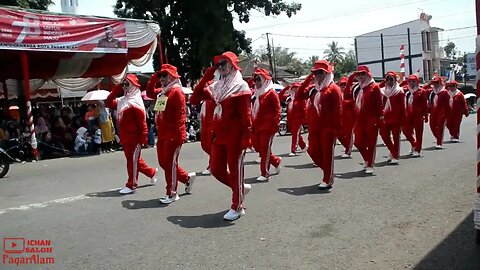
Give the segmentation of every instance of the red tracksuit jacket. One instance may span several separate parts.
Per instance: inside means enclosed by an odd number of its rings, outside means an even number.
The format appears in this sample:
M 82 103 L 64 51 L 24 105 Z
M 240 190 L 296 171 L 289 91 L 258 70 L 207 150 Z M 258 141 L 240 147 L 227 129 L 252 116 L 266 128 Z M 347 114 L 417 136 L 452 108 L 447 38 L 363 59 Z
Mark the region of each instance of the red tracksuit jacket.
M 453 98 L 453 100 L 451 110 L 450 117 L 456 119 L 461 119 L 463 115 L 468 116 L 469 114 L 469 109 L 465 99 L 463 93 L 459 91 Z
M 280 119 L 280 102 L 278 94 L 273 89 L 269 89 L 266 93 L 259 97 L 260 106 L 256 116 L 253 122 L 253 130 L 255 133 L 266 132 L 270 134 L 277 133 Z
M 446 117 L 450 112 L 450 106 L 449 102 L 450 100 L 450 96 L 447 90 L 443 88 L 437 95 L 438 97 L 436 105 L 434 104 L 435 94 L 433 90 L 429 90 L 428 95 L 429 106 L 430 110 L 430 114 L 436 116 L 442 116 Z
M 360 111 L 356 108 L 356 120 L 359 124 L 361 123 L 378 124 L 380 123 L 380 118 L 383 114 L 383 96 L 377 84 L 371 82 L 367 87 L 363 89 L 363 97 Z
M 422 88 L 419 88 L 418 90 L 413 93 L 413 99 L 412 104 L 408 104 L 408 100 L 411 94 L 410 91 L 406 92 L 406 116 L 409 118 L 420 118 L 427 119 L 428 117 L 428 105 L 427 95 L 426 91 Z
M 186 139 L 186 102 L 184 93 L 180 87 L 173 87 L 166 95 L 168 99 L 165 111 L 157 113 L 155 121 L 157 129 L 158 140 L 172 140 L 178 143 L 182 144 Z M 162 88 L 155 88 L 154 82 L 150 80 L 147 85 L 147 96 L 153 99 L 156 99 Z
M 298 98 L 299 94 L 298 88 L 296 92 L 295 91 L 295 96 L 293 100 L 293 105 L 289 104 L 287 104 L 287 121 L 304 123 L 306 115 L 306 102 L 304 99 Z M 281 100 L 285 102 L 290 95 L 285 92 L 289 89 L 285 89 L 279 94 L 280 100 Z
M 391 110 L 387 111 L 384 112 L 384 123 L 387 124 L 395 124 L 402 125 L 406 117 L 405 95 L 406 94 L 402 91 L 397 94 L 391 97 L 390 98 Z M 388 98 L 385 96 L 383 96 L 383 104 L 385 104 Z
M 148 130 L 146 122 L 146 115 L 145 111 L 135 107 L 130 107 L 124 111 L 121 120 L 120 118 L 118 123 L 119 129 L 119 136 L 120 140 L 123 145 L 131 145 L 144 144 L 148 143 Z M 119 94 L 124 92 L 121 85 L 116 85 L 112 90 L 110 94 L 105 101 L 105 106 L 111 109 L 117 110 L 117 101 L 116 99 Z
M 342 94 L 339 86 L 332 82 L 327 88 L 320 92 L 321 97 L 320 98 L 320 113 L 318 113 L 316 108 L 314 105 L 314 99 L 315 95 L 309 96 L 309 91 L 304 90 L 299 87 L 300 98 L 305 99 L 310 98 L 311 105 L 307 111 L 307 115 L 309 132 L 318 132 L 324 129 L 331 129 L 335 130 L 337 135 L 341 134 Z M 305 89 L 311 89 L 310 87 Z

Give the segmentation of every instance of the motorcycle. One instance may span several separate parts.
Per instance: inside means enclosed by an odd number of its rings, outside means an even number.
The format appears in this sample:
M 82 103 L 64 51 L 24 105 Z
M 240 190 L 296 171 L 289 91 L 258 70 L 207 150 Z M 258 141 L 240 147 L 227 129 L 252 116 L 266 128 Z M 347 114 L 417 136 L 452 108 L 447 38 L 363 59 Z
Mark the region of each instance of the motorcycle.
M 0 148 L 0 178 L 2 178 L 7 174 L 9 170 L 10 164 L 11 163 L 15 161 L 3 148 Z
M 278 133 L 280 136 L 284 136 L 290 133 L 290 130 L 288 129 L 287 120 L 287 116 L 286 107 L 282 107 L 280 118 L 279 128 L 278 129 Z M 302 125 L 300 131 L 301 134 L 308 132 L 308 126 L 306 125 Z

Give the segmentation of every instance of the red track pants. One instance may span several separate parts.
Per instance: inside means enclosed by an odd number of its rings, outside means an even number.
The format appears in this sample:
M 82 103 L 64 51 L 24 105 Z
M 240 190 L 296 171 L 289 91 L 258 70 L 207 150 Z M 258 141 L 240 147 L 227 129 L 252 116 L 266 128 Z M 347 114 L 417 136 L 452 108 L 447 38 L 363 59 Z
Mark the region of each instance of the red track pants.
M 176 145 L 170 140 L 157 140 L 157 156 L 159 164 L 164 171 L 165 175 L 166 187 L 166 196 L 173 196 L 177 194 L 177 187 L 179 181 L 185 184 L 188 183 L 189 177 L 187 173 L 178 165 L 178 156 L 180 152 L 182 144 Z
M 134 145 L 126 144 L 127 145 L 122 145 L 127 162 L 127 166 L 128 178 L 126 186 L 131 189 L 135 189 L 138 185 L 138 179 L 139 171 L 145 175 L 150 178 L 154 176 L 156 169 L 148 166 L 141 157 L 141 145 L 139 144 Z
M 334 177 L 334 161 L 333 163 L 334 155 L 334 150 L 336 138 L 334 130 L 325 129 L 317 132 L 309 132 L 308 139 L 309 147 L 307 151 L 314 163 L 323 170 L 323 181 L 328 185 L 333 185 Z

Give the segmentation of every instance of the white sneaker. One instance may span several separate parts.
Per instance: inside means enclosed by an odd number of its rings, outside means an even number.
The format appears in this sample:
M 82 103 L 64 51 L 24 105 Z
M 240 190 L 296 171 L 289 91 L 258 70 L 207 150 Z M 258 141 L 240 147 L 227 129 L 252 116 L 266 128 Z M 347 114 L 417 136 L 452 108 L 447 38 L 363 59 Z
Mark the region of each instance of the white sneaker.
M 443 149 L 443 146 L 441 145 L 437 145 L 436 144 L 435 149 Z
M 255 160 L 253 161 L 256 163 L 261 163 L 261 158 L 259 157 Z
M 328 190 L 332 188 L 332 185 L 329 185 L 324 182 L 321 182 L 318 186 L 319 189 L 322 190 Z
M 298 154 L 296 153 L 292 153 L 294 152 L 290 153 L 287 155 L 290 157 L 298 156 Z
M 387 161 L 392 161 L 392 156 L 393 155 L 389 154 Z
M 365 171 L 367 167 L 367 163 L 368 162 L 364 161 L 363 166 L 363 170 Z
M 256 180 L 261 182 L 265 182 L 269 180 L 269 178 L 263 176 L 259 176 Z
M 244 184 L 244 196 L 246 196 L 250 191 L 252 187 L 250 184 Z
M 282 158 L 278 158 L 280 159 L 279 163 L 277 167 L 275 167 L 275 170 L 276 174 L 279 174 L 281 170 L 281 168 Z
M 211 175 L 211 173 L 210 169 L 207 169 L 200 174 L 204 175 Z
M 306 145 L 305 148 L 301 149 L 300 153 L 301 152 L 304 153 L 302 152 L 307 152 L 308 151 L 308 147 L 310 146 Z
M 134 190 L 131 189 L 127 187 L 125 187 L 118 192 L 121 194 L 129 194 L 134 193 Z
M 239 211 L 236 211 L 232 209 L 231 209 L 223 216 L 224 220 L 233 221 L 239 218 L 245 214 L 245 210 L 243 208 Z
M 409 154 L 412 155 L 415 151 L 413 147 L 410 149 L 410 150 Z
M 459 139 L 454 138 L 450 140 L 452 141 L 450 142 L 456 143 L 460 142 Z
M 170 204 L 174 202 L 175 201 L 179 200 L 180 198 L 177 193 L 175 196 L 166 196 L 159 199 L 159 202 L 163 204 Z
M 394 158 L 390 161 L 390 164 L 399 164 L 399 160 Z
M 365 173 L 369 174 L 373 174 L 374 172 L 373 168 L 371 167 L 366 167 L 365 172 Z
M 194 172 L 188 174 L 189 178 L 189 180 L 185 188 L 185 192 L 189 194 L 190 194 L 193 188 L 193 185 L 196 178 L 196 173 Z
M 417 151 L 413 151 L 411 155 L 413 157 L 420 157 L 420 155 Z
M 154 184 L 156 183 L 158 179 L 157 180 L 158 170 L 159 172 L 158 168 L 154 169 L 156 170 L 154 176 L 151 177 L 151 181 L 150 181 L 152 185 L 156 185 Z
M 351 155 L 347 154 L 344 154 L 340 157 L 343 158 L 351 158 Z

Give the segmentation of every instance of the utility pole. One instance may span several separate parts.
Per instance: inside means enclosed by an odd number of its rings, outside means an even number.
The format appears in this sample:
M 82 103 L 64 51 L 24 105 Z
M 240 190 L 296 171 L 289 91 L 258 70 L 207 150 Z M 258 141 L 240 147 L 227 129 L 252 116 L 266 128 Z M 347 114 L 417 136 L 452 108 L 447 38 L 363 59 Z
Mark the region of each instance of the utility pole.
M 411 55 L 412 55 L 411 51 L 411 47 L 410 32 L 410 28 L 407 28 L 408 47 L 408 54 L 409 70 L 409 75 L 413 74 L 412 71 L 412 60 Z
M 268 56 L 269 60 L 270 72 L 273 73 L 273 69 L 272 54 L 271 50 L 269 37 L 269 33 L 266 33 L 267 39 L 267 44 Z
M 381 49 L 382 65 L 382 76 L 385 76 L 386 72 L 385 67 L 385 60 L 384 45 L 383 32 L 380 36 L 381 42 Z
M 277 79 L 277 67 L 275 53 L 275 49 L 273 41 L 273 37 L 272 39 L 272 43 L 273 59 L 273 77 L 276 83 Z

